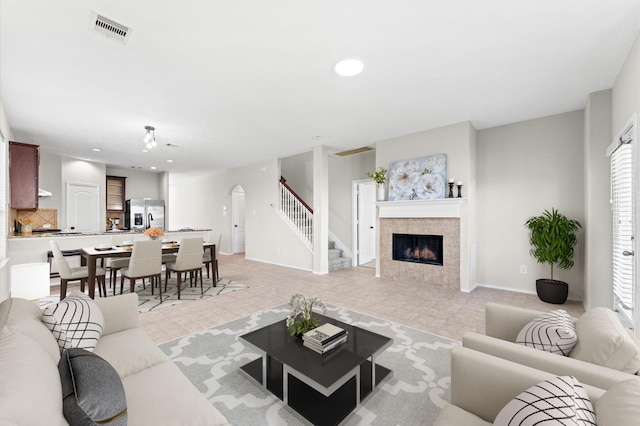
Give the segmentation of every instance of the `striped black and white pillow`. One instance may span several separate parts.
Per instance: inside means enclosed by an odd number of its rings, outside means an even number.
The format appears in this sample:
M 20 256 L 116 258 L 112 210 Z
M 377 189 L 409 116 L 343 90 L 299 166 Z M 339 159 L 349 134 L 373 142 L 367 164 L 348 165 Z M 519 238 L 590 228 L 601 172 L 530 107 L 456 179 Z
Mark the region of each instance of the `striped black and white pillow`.
M 519 333 L 516 339 L 516 343 L 524 345 L 528 347 L 566 356 L 568 356 L 577 342 L 577 335 L 575 323 L 569 314 L 564 310 L 555 310 L 544 314 L 537 317 L 526 325 Z
M 576 425 L 583 426 L 596 425 L 595 413 L 591 402 L 585 390 L 578 380 L 572 376 L 559 376 L 545 381 L 533 386 L 520 394 L 512 400 L 500 411 L 493 424 L 500 426 L 513 426 Z
M 62 301 L 46 306 L 43 311 L 42 318 L 43 323 L 49 328 L 56 339 L 61 351 L 72 348 L 80 348 L 93 351 L 104 329 L 104 318 L 99 308 L 91 298 L 82 293 L 75 292 L 70 294 Z

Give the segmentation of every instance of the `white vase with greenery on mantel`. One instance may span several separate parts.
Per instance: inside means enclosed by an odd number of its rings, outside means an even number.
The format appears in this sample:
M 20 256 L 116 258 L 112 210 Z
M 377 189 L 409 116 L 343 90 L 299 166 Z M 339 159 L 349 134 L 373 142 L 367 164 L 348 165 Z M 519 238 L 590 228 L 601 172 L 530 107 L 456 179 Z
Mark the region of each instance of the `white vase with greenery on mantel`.
M 367 172 L 367 176 L 371 178 L 376 182 L 377 186 L 377 201 L 385 201 L 385 188 L 384 184 L 386 180 L 387 169 L 386 169 L 381 166 L 376 170 L 371 172 Z
M 380 201 L 384 201 L 385 199 L 385 187 L 384 183 L 381 183 L 377 184 L 377 200 Z

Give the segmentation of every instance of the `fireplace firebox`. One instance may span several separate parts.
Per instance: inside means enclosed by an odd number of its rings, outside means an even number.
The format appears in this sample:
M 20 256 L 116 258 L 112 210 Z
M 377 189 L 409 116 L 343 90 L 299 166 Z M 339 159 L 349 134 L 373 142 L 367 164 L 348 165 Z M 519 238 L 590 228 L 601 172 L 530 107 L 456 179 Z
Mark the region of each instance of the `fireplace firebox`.
M 392 246 L 393 260 L 443 266 L 443 235 L 426 235 L 404 234 L 395 234 L 394 232 L 393 237 Z

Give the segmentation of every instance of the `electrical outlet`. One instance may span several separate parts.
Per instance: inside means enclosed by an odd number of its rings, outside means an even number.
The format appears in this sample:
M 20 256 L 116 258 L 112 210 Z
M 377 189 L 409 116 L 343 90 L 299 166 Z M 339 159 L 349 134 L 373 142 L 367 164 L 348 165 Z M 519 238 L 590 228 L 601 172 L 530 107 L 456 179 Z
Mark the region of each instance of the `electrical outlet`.
M 527 266 L 525 265 L 520 265 L 520 274 L 526 275 L 528 273 L 527 268 Z

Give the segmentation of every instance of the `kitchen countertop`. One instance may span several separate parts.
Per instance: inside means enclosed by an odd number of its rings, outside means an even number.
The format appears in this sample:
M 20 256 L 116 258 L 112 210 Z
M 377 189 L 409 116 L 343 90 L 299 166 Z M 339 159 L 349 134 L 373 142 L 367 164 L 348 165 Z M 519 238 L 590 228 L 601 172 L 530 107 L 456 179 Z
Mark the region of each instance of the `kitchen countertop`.
M 141 235 L 145 232 L 143 231 L 120 230 L 116 232 L 110 231 L 94 233 L 68 232 L 63 231 L 61 232 L 53 232 L 49 233 L 45 232 L 40 232 L 29 234 L 15 234 L 7 236 L 10 239 L 36 239 L 44 237 L 48 238 L 55 237 L 94 236 L 130 235 Z M 166 233 L 191 232 L 207 232 L 212 230 L 210 229 L 180 229 L 174 230 L 163 231 Z

